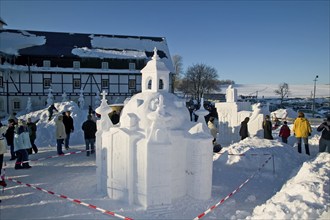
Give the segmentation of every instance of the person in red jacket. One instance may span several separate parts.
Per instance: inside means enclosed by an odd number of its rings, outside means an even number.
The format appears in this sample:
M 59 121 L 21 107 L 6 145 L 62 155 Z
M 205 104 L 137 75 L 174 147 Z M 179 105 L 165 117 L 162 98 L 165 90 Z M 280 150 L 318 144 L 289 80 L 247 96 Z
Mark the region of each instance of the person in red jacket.
M 290 130 L 288 126 L 286 121 L 282 122 L 284 123 L 280 130 L 279 135 L 282 139 L 282 142 L 287 143 L 288 139 L 288 138 L 290 135 Z

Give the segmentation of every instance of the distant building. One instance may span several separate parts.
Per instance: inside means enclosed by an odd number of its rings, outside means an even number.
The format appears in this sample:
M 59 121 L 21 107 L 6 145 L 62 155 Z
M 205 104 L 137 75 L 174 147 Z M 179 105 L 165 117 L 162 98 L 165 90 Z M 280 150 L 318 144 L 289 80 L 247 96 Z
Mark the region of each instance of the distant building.
M 0 116 L 25 109 L 29 97 L 31 98 L 32 108 L 36 106 L 45 107 L 48 93 L 51 89 L 55 102 L 61 102 L 64 92 L 69 100 L 78 101 L 81 89 L 85 99 L 85 106 L 94 105 L 97 94 L 104 90 L 108 93 L 110 104 L 117 102 L 122 102 L 128 97 L 141 91 L 141 70 L 152 57 L 154 48 L 158 48 L 158 55 L 173 74 L 174 70 L 166 39 L 162 37 L 153 37 L 131 36 L 96 34 L 69 33 L 34 31 L 3 29 L 4 21 L 0 19 L 1 26 L 0 31 Z

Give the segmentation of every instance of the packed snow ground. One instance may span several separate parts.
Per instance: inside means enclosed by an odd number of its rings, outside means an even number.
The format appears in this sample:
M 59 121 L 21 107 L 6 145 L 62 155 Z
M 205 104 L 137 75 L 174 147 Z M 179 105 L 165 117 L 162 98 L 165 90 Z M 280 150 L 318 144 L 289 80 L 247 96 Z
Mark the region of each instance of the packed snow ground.
M 249 138 L 224 148 L 219 154 L 214 154 L 212 198 L 206 201 L 194 200 L 188 197 L 174 201 L 172 206 L 166 207 L 155 207 L 145 210 L 139 206 L 132 206 L 118 201 L 114 201 L 98 193 L 96 189 L 96 177 L 95 154 L 88 158 L 85 152 L 58 157 L 48 158 L 56 155 L 54 121 L 47 122 L 47 108 L 21 116 L 20 118 L 32 117 L 33 120 L 39 119 L 36 145 L 40 148 L 38 154 L 30 155 L 32 169 L 24 170 L 14 170 L 14 161 L 9 161 L 10 153 L 5 153 L 5 177 L 24 183 L 20 185 L 14 181 L 6 180 L 8 185 L 0 194 L 0 219 L 117 219 L 94 209 L 86 207 L 66 199 L 27 186 L 26 184 L 54 192 L 59 195 L 63 195 L 133 219 L 193 219 L 219 202 L 235 190 L 239 188 L 237 192 L 230 196 L 216 208 L 202 219 L 330 219 L 329 207 L 330 201 L 330 153 L 318 153 L 318 142 L 320 135 L 316 130 L 317 125 L 313 125 L 313 131 L 310 141 L 311 156 L 297 153 L 295 138 L 291 136 L 288 144 L 282 144 L 278 136 L 279 129 L 273 131 L 274 140 L 266 140 L 258 138 Z M 75 152 L 84 149 L 83 136 L 81 125 L 86 119 L 87 111 L 79 109 L 75 103 L 69 102 L 55 105 L 59 111 L 71 110 L 75 125 L 75 130 L 71 137 L 71 148 L 66 153 Z M 243 154 L 246 156 L 240 156 L 236 154 Z

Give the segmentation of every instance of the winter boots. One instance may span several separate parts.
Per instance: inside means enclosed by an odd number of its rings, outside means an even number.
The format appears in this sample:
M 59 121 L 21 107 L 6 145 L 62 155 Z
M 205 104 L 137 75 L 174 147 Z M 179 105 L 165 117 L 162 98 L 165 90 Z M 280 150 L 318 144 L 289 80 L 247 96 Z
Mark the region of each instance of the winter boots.
M 0 181 L 0 186 L 5 187 L 7 186 L 6 182 L 3 180 Z
M 23 166 L 22 164 L 23 169 L 27 169 L 32 168 L 29 164 L 30 163 L 23 163 Z
M 16 170 L 19 169 L 26 169 L 33 168 L 29 165 L 28 161 L 27 163 L 19 164 L 15 164 L 15 168 Z

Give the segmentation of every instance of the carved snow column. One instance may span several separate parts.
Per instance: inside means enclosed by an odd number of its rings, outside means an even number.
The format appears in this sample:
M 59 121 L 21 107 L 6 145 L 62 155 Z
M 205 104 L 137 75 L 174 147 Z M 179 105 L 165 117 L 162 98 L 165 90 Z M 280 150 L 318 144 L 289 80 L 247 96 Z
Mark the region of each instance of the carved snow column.
M 101 119 L 97 121 L 96 143 L 96 163 L 97 167 L 96 171 L 97 177 L 97 191 L 105 194 L 106 192 L 107 180 L 107 164 L 108 160 L 107 155 L 107 149 L 102 147 L 102 137 L 103 131 L 108 131 L 113 125 L 108 115 L 112 110 L 108 105 L 105 97 L 107 94 L 104 90 L 101 94 L 103 97 L 101 101 L 101 105 L 95 110 L 96 112 L 97 113 L 101 115 Z
M 142 164 L 138 169 L 138 173 L 142 170 L 141 176 L 144 182 L 141 186 L 138 194 L 140 194 L 140 203 L 145 207 L 161 205 L 167 205 L 171 204 L 172 197 L 171 196 L 171 159 L 171 143 L 168 130 L 166 125 L 171 116 L 164 110 L 163 96 L 160 94 L 158 105 L 155 111 L 148 114 L 147 116 L 151 121 L 151 126 L 147 134 L 147 138 L 145 144 L 145 149 L 141 149 L 140 153 L 145 153 L 146 162 Z M 162 158 L 158 156 L 162 154 Z
M 195 131 L 191 137 L 188 141 L 187 152 L 188 164 L 186 172 L 187 177 L 188 189 L 188 195 L 189 195 L 196 199 L 200 199 L 205 200 L 211 198 L 212 180 L 212 171 L 212 167 L 213 147 L 212 140 L 213 138 L 210 133 L 204 117 L 210 113 L 203 107 L 204 100 L 205 99 L 201 98 L 201 108 L 194 113 L 199 116 L 198 118 L 198 122 L 195 126 Z

